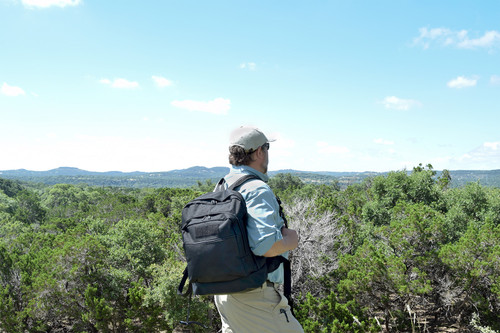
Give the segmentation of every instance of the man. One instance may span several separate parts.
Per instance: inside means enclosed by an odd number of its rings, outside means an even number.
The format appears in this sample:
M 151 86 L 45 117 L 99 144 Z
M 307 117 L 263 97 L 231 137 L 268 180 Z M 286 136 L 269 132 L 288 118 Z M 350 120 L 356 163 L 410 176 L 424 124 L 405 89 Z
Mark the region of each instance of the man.
M 267 173 L 269 158 L 270 141 L 259 129 L 252 127 L 240 127 L 232 132 L 230 136 L 229 159 L 231 166 L 230 173 L 224 177 L 228 187 L 242 176 L 250 174 L 258 176 L 259 180 L 250 180 L 246 182 L 237 189 L 242 195 L 246 203 L 248 214 L 248 223 L 247 227 L 250 247 L 255 255 L 269 257 L 281 255 L 288 258 L 288 252 L 298 246 L 298 236 L 296 231 L 284 227 L 284 222 L 279 213 L 279 204 L 271 189 L 266 183 L 268 179 Z M 284 281 L 282 264 L 278 269 L 268 274 L 268 280 L 261 287 L 243 292 L 226 295 L 215 295 L 215 302 L 221 316 L 223 333 L 252 333 L 303 332 L 303 329 L 291 312 L 287 300 L 276 287 Z

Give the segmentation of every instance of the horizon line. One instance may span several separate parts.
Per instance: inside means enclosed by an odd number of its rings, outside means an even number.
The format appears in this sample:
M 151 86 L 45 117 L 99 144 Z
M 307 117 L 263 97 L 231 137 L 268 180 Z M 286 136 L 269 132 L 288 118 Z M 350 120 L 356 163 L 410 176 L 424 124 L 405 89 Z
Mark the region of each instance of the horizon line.
M 164 173 L 176 171 L 181 171 L 190 169 L 195 168 L 204 168 L 208 169 L 221 168 L 229 168 L 229 166 L 219 166 L 209 167 L 198 165 L 193 166 L 180 169 L 175 169 L 160 171 L 142 171 L 138 170 L 130 171 L 110 170 L 104 171 L 96 171 L 78 168 L 78 167 L 63 166 L 55 168 L 44 170 L 32 170 L 23 168 L 15 169 L 10 169 L 0 170 L 0 175 L 4 172 L 26 171 L 31 172 L 46 172 L 63 169 L 73 169 L 81 171 L 96 173 L 112 173 L 114 172 L 127 174 L 128 173 Z M 323 170 L 319 171 L 303 170 L 289 168 L 285 169 L 270 170 L 267 172 L 277 172 L 290 170 L 291 171 L 311 173 L 331 172 L 332 173 L 384 173 L 400 171 L 407 171 L 412 169 L 405 169 L 407 168 L 395 170 L 377 171 L 370 170 L 360 171 L 333 171 Z M 440 170 L 436 169 L 431 170 L 438 172 L 445 170 L 452 171 L 496 171 L 500 169 L 444 169 Z

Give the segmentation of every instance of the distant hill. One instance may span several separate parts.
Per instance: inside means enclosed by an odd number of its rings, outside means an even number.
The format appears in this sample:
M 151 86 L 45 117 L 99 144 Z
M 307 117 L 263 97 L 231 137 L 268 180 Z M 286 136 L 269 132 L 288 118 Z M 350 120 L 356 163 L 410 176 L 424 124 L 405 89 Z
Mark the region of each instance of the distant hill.
M 43 183 L 48 185 L 52 185 L 61 183 L 72 184 L 84 184 L 100 186 L 116 186 L 141 188 L 146 187 L 188 187 L 197 184 L 198 181 L 212 180 L 214 182 L 224 176 L 230 169 L 226 167 L 216 167 L 212 168 L 200 167 L 193 167 L 186 169 L 163 172 L 122 172 L 118 171 L 98 172 L 88 171 L 70 167 L 60 167 L 60 168 L 44 171 L 33 171 L 22 169 L 0 171 L 0 178 L 13 179 L 29 182 Z
M 215 183 L 229 171 L 229 167 L 217 167 L 209 168 L 196 166 L 191 168 L 161 172 L 122 172 L 118 171 L 98 172 L 88 171 L 70 167 L 62 167 L 46 171 L 33 171 L 22 169 L 0 171 L 0 178 L 13 179 L 29 182 L 41 183 L 51 185 L 62 183 L 71 184 L 85 184 L 99 186 L 115 186 L 140 188 L 149 187 L 155 188 L 162 187 L 189 187 L 208 180 Z M 387 174 L 375 172 L 312 172 L 287 169 L 268 172 L 271 177 L 279 173 L 289 173 L 298 177 L 306 183 L 326 184 L 336 182 L 343 188 L 351 184 L 359 183 L 367 178 Z M 457 170 L 450 171 L 453 187 L 459 187 L 471 182 L 479 181 L 481 185 L 496 187 L 500 187 L 500 170 Z M 439 177 L 440 171 L 436 171 Z
M 500 169 L 495 170 L 461 170 L 449 171 L 452 178 L 452 187 L 460 187 L 467 184 L 467 183 L 479 181 L 481 185 L 493 187 L 500 187 Z

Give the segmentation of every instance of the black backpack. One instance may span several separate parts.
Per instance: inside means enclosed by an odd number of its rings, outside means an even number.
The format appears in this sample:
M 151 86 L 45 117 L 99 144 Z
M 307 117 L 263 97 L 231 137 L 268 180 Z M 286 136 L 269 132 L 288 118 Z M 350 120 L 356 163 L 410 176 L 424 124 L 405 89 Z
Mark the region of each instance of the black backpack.
M 260 179 L 252 175 L 248 175 L 240 178 L 227 189 L 223 189 L 224 177 L 220 180 L 214 192 L 207 193 L 189 202 L 182 211 L 182 228 L 183 245 L 187 262 L 187 266 L 178 289 L 178 294 L 189 295 L 210 295 L 235 293 L 262 286 L 266 280 L 269 273 L 275 270 L 283 263 L 285 273 L 284 293 L 291 305 L 291 283 L 290 264 L 288 260 L 281 256 L 269 258 L 254 255 L 250 248 L 247 233 L 247 211 L 245 201 L 240 193 L 234 189 L 251 179 Z M 182 294 L 187 277 L 190 280 L 187 293 Z

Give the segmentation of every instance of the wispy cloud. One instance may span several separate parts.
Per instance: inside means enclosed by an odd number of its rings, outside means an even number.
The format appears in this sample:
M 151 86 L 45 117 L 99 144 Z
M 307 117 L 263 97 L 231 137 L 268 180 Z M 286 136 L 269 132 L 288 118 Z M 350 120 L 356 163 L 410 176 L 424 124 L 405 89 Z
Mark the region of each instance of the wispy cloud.
M 373 139 L 374 143 L 384 145 L 394 145 L 394 141 L 387 140 L 380 138 L 376 139 Z
M 491 165 L 498 165 L 500 162 L 500 141 L 494 142 L 485 142 L 480 146 L 458 158 L 457 161 L 465 166 L 466 168 L 471 169 L 477 168 L 480 169 L 486 169 Z
M 454 31 L 447 28 L 430 28 L 424 27 L 419 29 L 419 36 L 413 39 L 414 45 L 422 46 L 425 50 L 434 45 L 455 47 L 464 49 L 485 48 L 491 48 L 496 46 L 500 46 L 500 32 L 494 30 L 485 32 L 484 34 L 475 37 L 469 37 L 469 32 L 465 30 Z
M 383 100 L 382 104 L 388 109 L 401 110 L 406 111 L 413 107 L 421 105 L 421 103 L 415 100 L 409 99 L 402 99 L 395 96 L 388 96 Z
M 120 78 L 115 79 L 112 81 L 108 79 L 105 78 L 98 81 L 103 84 L 109 85 L 114 88 L 123 89 L 132 89 L 137 88 L 139 87 L 139 83 L 134 81 L 130 81 L 126 79 Z
M 22 3 L 25 7 L 30 8 L 46 8 L 54 6 L 58 7 L 75 6 L 79 5 L 82 1 L 80 0 L 22 0 Z
M 494 151 L 500 150 L 500 142 L 484 142 L 483 145 L 484 148 L 490 149 Z
M 257 67 L 256 63 L 252 62 L 247 62 L 249 63 L 244 63 L 240 64 L 240 69 L 246 69 L 251 71 L 255 71 Z
M 165 87 L 173 86 L 174 82 L 166 78 L 158 76 L 152 76 L 153 81 L 155 82 L 157 86 L 162 88 Z
M 447 86 L 451 88 L 456 88 L 458 89 L 463 88 L 476 86 L 478 80 L 479 79 L 475 77 L 473 78 L 468 78 L 461 76 L 451 80 L 447 83 Z
M 207 102 L 203 101 L 186 100 L 180 101 L 175 101 L 171 102 L 171 105 L 178 108 L 193 111 L 208 112 L 206 113 L 218 114 L 220 115 L 227 114 L 230 108 L 231 103 L 229 99 L 219 98 Z
M 349 152 L 349 148 L 342 146 L 337 146 L 331 145 L 326 142 L 322 141 L 320 141 L 316 143 L 318 150 L 319 154 L 328 154 L 326 155 L 333 154 L 344 154 Z
M 4 95 L 8 96 L 13 97 L 24 95 L 25 95 L 25 91 L 22 88 L 14 86 L 10 86 L 6 83 L 4 82 L 2 85 L 1 89 L 1 93 Z
M 500 44 L 500 32 L 496 31 L 487 31 L 484 35 L 478 38 L 474 39 L 469 39 L 466 35 L 465 38 L 458 43 L 459 48 L 466 48 L 487 47 L 491 47 Z
M 490 83 L 496 85 L 500 85 L 500 76 L 496 75 L 492 75 L 490 78 Z

